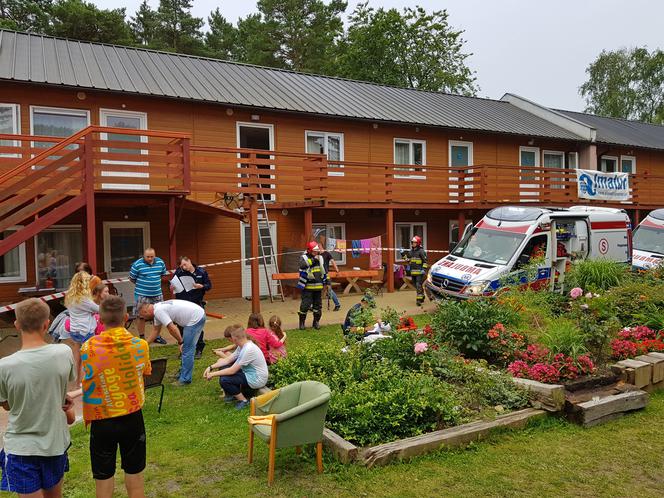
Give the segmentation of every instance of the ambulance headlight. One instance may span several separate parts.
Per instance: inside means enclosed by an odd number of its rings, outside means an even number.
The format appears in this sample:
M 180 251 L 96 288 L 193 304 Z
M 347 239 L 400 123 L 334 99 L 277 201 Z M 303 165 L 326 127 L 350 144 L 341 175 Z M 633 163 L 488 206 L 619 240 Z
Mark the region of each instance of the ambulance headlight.
M 467 286 L 464 291 L 465 294 L 473 296 L 477 296 L 482 295 L 490 282 L 488 281 L 480 281 Z
M 427 274 L 426 281 L 431 284 L 432 282 L 432 272 L 430 272 Z

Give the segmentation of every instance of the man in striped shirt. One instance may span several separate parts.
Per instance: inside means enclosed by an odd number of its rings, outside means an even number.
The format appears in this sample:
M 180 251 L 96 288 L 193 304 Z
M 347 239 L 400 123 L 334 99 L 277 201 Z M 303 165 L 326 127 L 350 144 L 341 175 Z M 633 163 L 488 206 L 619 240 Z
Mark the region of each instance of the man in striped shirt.
M 129 275 L 129 280 L 135 284 L 135 303 L 136 309 L 140 309 L 141 305 L 146 304 L 152 304 L 163 301 L 163 297 L 161 285 L 162 277 L 168 274 L 164 261 L 156 256 L 154 248 L 149 248 L 144 251 L 143 257 L 134 262 L 131 267 Z M 138 317 L 137 326 L 140 336 L 144 338 L 145 328 L 145 319 Z M 166 344 L 166 341 L 160 336 L 154 341 L 161 344 Z

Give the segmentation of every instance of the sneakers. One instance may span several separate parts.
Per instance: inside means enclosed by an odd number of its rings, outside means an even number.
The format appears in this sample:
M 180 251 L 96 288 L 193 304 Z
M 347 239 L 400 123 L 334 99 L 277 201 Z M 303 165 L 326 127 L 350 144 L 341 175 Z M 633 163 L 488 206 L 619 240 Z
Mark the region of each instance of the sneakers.
M 340 303 L 339 305 L 335 305 L 334 309 L 333 310 L 334 312 L 335 310 L 335 312 L 340 310 L 341 308 Z
M 235 409 L 237 410 L 241 410 L 248 406 L 249 406 L 250 402 L 249 400 L 243 400 L 245 401 L 240 401 L 236 404 Z
M 223 395 L 223 394 L 219 397 L 226 403 L 231 403 L 235 401 L 237 401 L 236 400 L 235 396 L 231 395 Z
M 202 357 L 202 351 L 196 351 L 194 357 L 196 359 L 201 359 Z
M 187 387 L 192 383 L 188 383 L 182 382 L 179 380 L 176 381 L 171 384 L 175 387 Z
M 167 342 L 163 337 L 159 336 L 155 339 L 154 343 L 155 342 L 159 344 L 166 345 L 167 343 Z

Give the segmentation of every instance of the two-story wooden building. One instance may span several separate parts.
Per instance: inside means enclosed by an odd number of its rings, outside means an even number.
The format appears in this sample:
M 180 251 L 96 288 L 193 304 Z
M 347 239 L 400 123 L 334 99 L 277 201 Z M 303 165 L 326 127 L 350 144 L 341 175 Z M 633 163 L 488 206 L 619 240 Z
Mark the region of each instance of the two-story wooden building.
M 86 259 L 110 277 L 123 275 L 145 246 L 153 246 L 172 265 L 176 252 L 203 264 L 245 258 L 252 254 L 252 220 L 261 204 L 246 202 L 261 196 L 267 201 L 269 223 L 278 254 L 301 249 L 313 230 L 324 228 L 329 237 L 350 240 L 382 235 L 384 247 L 406 247 L 413 234 L 421 235 L 427 248 L 445 250 L 457 235 L 457 224 L 479 219 L 488 208 L 507 203 L 578 204 L 575 168 L 630 172 L 632 200 L 618 205 L 628 210 L 636 223 L 646 210 L 664 205 L 664 127 L 547 108 L 511 94 L 494 100 L 398 88 L 155 51 L 75 41 L 0 30 L 0 303 L 19 299 L 18 288 L 34 286 L 65 288 L 76 260 Z M 210 267 L 215 287 L 210 297 L 251 296 L 251 261 Z M 354 260 L 350 254 L 335 253 L 340 266 L 366 266 L 366 256 Z M 390 268 L 396 252 L 386 251 L 383 258 Z M 261 271 L 260 284 L 264 293 L 267 283 Z M 254 265 L 254 290 L 260 278 Z

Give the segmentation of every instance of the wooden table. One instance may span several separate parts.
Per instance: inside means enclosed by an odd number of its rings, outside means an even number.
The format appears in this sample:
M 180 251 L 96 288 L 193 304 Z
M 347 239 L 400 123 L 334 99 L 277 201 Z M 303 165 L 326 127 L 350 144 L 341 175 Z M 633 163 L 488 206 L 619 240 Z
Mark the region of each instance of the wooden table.
M 412 290 L 416 290 L 416 289 L 412 282 L 412 277 L 410 276 L 405 275 L 402 279 L 403 282 L 399 289 L 399 291 L 403 290 L 407 290 L 411 289 Z
M 347 270 L 343 271 L 337 272 L 332 271 L 327 274 L 330 279 L 345 279 L 346 286 L 342 294 L 347 295 L 354 289 L 361 294 L 362 290 L 357 283 L 359 279 L 370 279 L 377 278 L 379 273 L 378 270 Z M 299 273 L 279 273 L 271 275 L 273 280 L 295 280 L 299 279 Z

